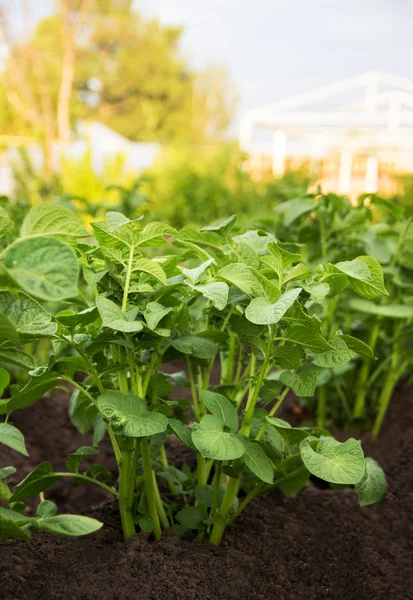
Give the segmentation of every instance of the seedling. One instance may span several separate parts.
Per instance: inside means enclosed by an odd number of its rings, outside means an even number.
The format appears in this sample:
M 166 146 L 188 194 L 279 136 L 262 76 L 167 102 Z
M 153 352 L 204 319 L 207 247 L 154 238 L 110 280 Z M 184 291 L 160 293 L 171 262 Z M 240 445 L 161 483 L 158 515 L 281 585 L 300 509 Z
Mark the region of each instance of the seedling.
M 69 211 L 48 203 L 31 210 L 23 223 L 22 237 L 11 243 L 3 252 L 3 268 L 10 285 L 0 293 L 0 308 L 7 333 L 3 351 L 14 352 L 29 339 L 50 338 L 53 350 L 46 363 L 31 370 L 31 381 L 15 395 L 0 402 L 0 411 L 10 423 L 15 409 L 26 408 L 54 386 L 68 384 L 73 391 L 70 408 L 73 421 L 82 432 L 94 428 L 93 445 L 80 448 L 69 456 L 66 472 L 55 472 L 51 464 L 43 463 L 18 484 L 6 500 L 11 506 L 43 493 L 63 477 L 71 477 L 77 482 L 94 483 L 110 491 L 118 501 L 125 540 L 139 529 L 160 539 L 163 529 L 172 529 L 178 536 L 190 531 L 218 546 L 226 527 L 236 519 L 252 499 L 276 487 L 293 496 L 314 477 L 355 488 L 362 505 L 380 501 L 385 489 L 385 478 L 376 462 L 365 458 L 360 443 L 352 438 L 341 444 L 322 427 L 293 427 L 275 415 L 291 389 L 301 397 L 312 397 L 323 371 L 346 356 L 349 361 L 367 347 L 354 337 L 340 334 L 339 324 L 325 337 L 321 320 L 307 309 L 314 289 L 325 281 L 338 281 L 337 294 L 350 285 L 357 293 L 362 285 L 354 281 L 352 267 L 325 265 L 314 271 L 302 263 L 300 254 L 287 251 L 272 235 L 259 230 L 236 230 L 235 217 L 200 231 L 189 226 L 177 231 L 162 222 L 142 224 L 110 211 L 103 222 L 92 223 L 94 237 L 87 237 Z M 96 455 L 107 431 L 119 469 L 118 485 L 102 465 L 81 470 L 83 457 Z M 196 467 L 179 469 L 169 463 L 165 445 L 172 434 L 193 451 Z M 368 256 L 357 259 L 371 275 L 377 267 Z M 30 524 L 9 513 L 0 517 L 14 520 L 16 527 L 26 529 Z

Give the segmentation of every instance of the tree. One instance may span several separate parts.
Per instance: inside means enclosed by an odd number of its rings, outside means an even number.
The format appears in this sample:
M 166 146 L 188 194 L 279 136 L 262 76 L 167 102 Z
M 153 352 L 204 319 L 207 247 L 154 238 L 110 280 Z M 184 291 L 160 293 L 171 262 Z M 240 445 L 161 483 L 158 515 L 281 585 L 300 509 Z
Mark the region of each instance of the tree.
M 132 10 L 132 0 L 57 0 L 57 14 L 40 21 L 32 35 L 22 42 L 14 39 L 7 21 L 7 12 L 0 0 L 0 28 L 8 52 L 0 82 L 0 123 L 4 123 L 3 133 L 34 136 L 44 141 L 46 162 L 50 172 L 53 168 L 53 141 L 63 143 L 67 141 L 74 123 L 78 118 L 99 120 L 131 140 L 172 141 L 182 139 L 191 140 L 221 135 L 231 120 L 234 97 L 225 72 L 218 69 L 210 69 L 203 73 L 193 72 L 180 54 L 179 47 L 182 28 L 161 26 L 157 20 L 148 20 Z

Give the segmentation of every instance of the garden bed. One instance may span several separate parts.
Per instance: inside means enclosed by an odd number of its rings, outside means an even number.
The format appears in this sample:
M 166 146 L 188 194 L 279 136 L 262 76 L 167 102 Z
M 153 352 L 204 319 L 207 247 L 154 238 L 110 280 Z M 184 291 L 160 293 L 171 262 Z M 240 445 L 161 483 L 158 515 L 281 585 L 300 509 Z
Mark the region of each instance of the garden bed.
M 79 486 L 66 481 L 55 486 L 45 495 L 58 504 L 60 511 L 75 512 L 91 505 L 98 506 L 92 515 L 105 523 L 104 528 L 94 534 L 78 539 L 59 538 L 43 533 L 35 533 L 31 542 L 9 541 L 0 544 L 1 600 L 96 600 L 163 600 L 272 599 L 293 600 L 302 599 L 372 600 L 413 598 L 413 414 L 412 389 L 402 385 L 395 396 L 380 439 L 374 443 L 366 433 L 362 435 L 365 453 L 377 459 L 387 472 L 389 486 L 384 501 L 375 507 L 360 508 L 353 492 L 307 487 L 293 500 L 275 492 L 267 497 L 254 500 L 225 535 L 222 545 L 218 549 L 206 543 L 166 536 L 157 544 L 141 534 L 124 543 L 116 507 L 112 507 L 105 492 L 90 486 Z M 56 467 L 62 467 L 69 452 L 86 443 L 85 439 L 72 426 L 67 415 L 67 399 L 63 393 L 57 393 L 53 399 L 44 399 L 29 410 L 16 412 L 13 416 L 16 426 L 25 434 L 30 461 L 2 446 L 2 464 L 15 464 L 20 478 L 43 460 L 48 460 Z M 115 465 L 108 446 L 103 443 L 99 462 L 114 470 Z M 291 420 L 291 415 L 282 415 Z

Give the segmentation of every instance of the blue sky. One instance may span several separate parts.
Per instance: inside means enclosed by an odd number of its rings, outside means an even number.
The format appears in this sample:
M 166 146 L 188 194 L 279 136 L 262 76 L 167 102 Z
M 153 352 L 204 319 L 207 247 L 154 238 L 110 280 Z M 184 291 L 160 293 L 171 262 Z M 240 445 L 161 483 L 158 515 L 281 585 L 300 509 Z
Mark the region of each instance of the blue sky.
M 413 78 L 413 46 L 411 29 L 413 20 L 413 0 L 207 0 L 135 0 L 135 6 L 149 16 L 158 16 L 162 22 L 185 26 L 181 49 L 194 67 L 203 67 L 209 64 L 225 64 L 240 96 L 239 111 L 284 98 L 290 95 L 374 69 Z M 54 10 L 54 0 L 29 0 L 33 18 L 39 18 Z M 20 0 L 5 0 L 6 7 L 13 12 L 18 26 Z

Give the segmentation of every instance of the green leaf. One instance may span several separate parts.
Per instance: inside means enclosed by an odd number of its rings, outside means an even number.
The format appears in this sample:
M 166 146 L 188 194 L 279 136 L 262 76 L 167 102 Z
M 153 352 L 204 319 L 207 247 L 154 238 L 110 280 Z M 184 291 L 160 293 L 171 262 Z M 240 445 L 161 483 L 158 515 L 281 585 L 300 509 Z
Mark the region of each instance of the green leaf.
M 95 222 L 91 224 L 93 228 L 94 234 L 100 246 L 104 248 L 122 248 L 131 246 L 133 239 L 133 229 L 129 222 L 112 230 L 113 221 L 109 224 L 105 221 L 100 222 Z
M 36 526 L 37 528 L 52 534 L 61 536 L 76 537 L 92 533 L 100 529 L 104 524 L 95 519 L 89 517 L 78 515 L 63 514 L 44 518 L 38 518 L 36 521 Z
M 277 301 L 273 304 L 264 298 L 257 298 L 253 299 L 245 311 L 245 315 L 248 320 L 255 324 L 264 325 L 274 324 L 279 322 L 298 297 L 302 290 L 302 288 L 294 288 L 281 295 Z
M 214 357 L 218 349 L 218 345 L 206 338 L 190 334 L 185 334 L 170 341 L 172 347 L 184 354 L 192 355 L 201 359 L 210 359 Z
M 95 446 L 83 446 L 78 449 L 73 453 L 69 454 L 68 459 L 66 466 L 68 470 L 75 471 L 78 467 L 81 461 L 85 458 L 99 454 L 99 448 Z
M 6 389 L 10 382 L 10 376 L 8 372 L 4 368 L 0 367 L 0 395 L 1 397 L 3 393 L 5 389 Z
M 0 342 L 6 341 L 6 343 L 19 344 L 19 336 L 13 324 L 3 312 L 0 312 Z
M 181 509 L 176 515 L 176 520 L 188 529 L 196 529 L 200 527 L 207 516 L 205 509 L 198 506 L 193 506 L 189 507 Z
M 74 328 L 78 326 L 85 326 L 94 322 L 98 317 L 98 312 L 97 307 L 93 306 L 78 312 L 76 312 L 69 310 L 60 311 L 55 317 L 57 321 L 70 328 Z
M 15 539 L 30 540 L 31 536 L 29 530 L 25 527 L 21 527 L 12 519 L 4 516 L 0 512 L 0 540 Z
M 79 432 L 83 434 L 87 433 L 91 428 L 95 422 L 97 413 L 97 409 L 94 404 L 92 404 L 88 397 L 82 393 L 77 388 L 71 395 L 69 407 L 69 412 L 72 422 Z
M 353 355 L 352 351 L 347 346 L 344 340 L 339 335 L 330 339 L 329 343 L 332 348 L 322 353 L 317 354 L 313 361 L 318 366 L 326 368 L 332 368 L 347 363 L 352 359 Z
M 309 471 L 314 475 L 322 479 L 331 483 L 351 485 L 359 483 L 363 476 L 365 471 L 365 461 L 363 451 L 359 442 L 352 437 L 343 443 L 330 439 L 313 441 L 313 438 L 306 438 L 300 445 L 300 451 L 303 462 Z
M 263 276 L 257 270 L 250 267 L 243 263 L 234 263 L 224 267 L 218 272 L 217 276 L 225 280 L 233 285 L 250 297 L 264 297 L 273 302 L 280 296 L 280 291 L 275 285 Z
M 220 419 L 223 423 L 232 433 L 237 433 L 239 425 L 238 418 L 238 414 L 236 409 L 230 401 L 224 396 L 218 393 L 202 390 L 201 393 L 201 400 L 209 411 L 214 415 Z
M 129 332 L 138 332 L 143 329 L 143 325 L 141 321 L 127 320 L 126 315 L 114 302 L 103 296 L 98 296 L 96 299 L 96 304 L 100 315 L 102 319 L 102 323 L 104 327 L 108 327 L 116 331 Z
M 351 287 L 363 298 L 372 299 L 379 296 L 388 295 L 388 293 L 384 286 L 383 270 L 379 263 L 373 258 L 369 256 L 360 256 L 352 261 L 342 262 L 335 265 L 336 268 L 346 274 L 349 278 Z
M 281 373 L 279 379 L 284 384 L 291 387 L 297 396 L 302 397 L 311 397 L 314 395 L 318 379 L 317 369 L 316 369 L 311 365 L 304 365 L 293 373 L 290 371 L 285 371 Z
M 47 500 L 44 500 L 38 505 L 36 513 L 36 516 L 41 518 L 45 518 L 49 517 L 54 516 L 57 514 L 57 507 L 55 503 Z
M 135 246 L 140 246 L 144 247 L 148 246 L 155 247 L 159 247 L 165 244 L 167 242 L 164 238 L 165 235 L 172 235 L 176 233 L 176 230 L 170 226 L 161 222 L 151 222 L 145 226 L 143 230 L 137 233 L 135 241 Z
M 380 465 L 374 460 L 372 458 L 366 457 L 365 462 L 365 473 L 362 479 L 355 486 L 355 490 L 357 494 L 360 506 L 367 506 L 375 504 L 382 500 L 386 491 L 387 486 L 386 477 Z
M 284 421 L 280 419 L 272 417 L 267 416 L 266 419 L 271 425 L 273 425 L 286 441 L 288 447 L 290 447 L 300 443 L 305 439 L 310 436 L 310 432 L 302 428 L 294 428 Z
M 310 474 L 308 470 L 304 468 L 302 468 L 290 474 L 289 478 L 282 481 L 278 484 L 279 489 L 288 497 L 295 497 L 303 488 L 307 484 L 309 480 Z
M 170 307 L 166 307 L 159 303 L 155 301 L 148 303 L 145 310 L 143 314 L 148 325 L 151 330 L 154 330 L 162 319 L 174 309 Z
M 291 268 L 288 272 L 283 279 L 283 283 L 284 285 L 288 282 L 296 280 L 305 280 L 312 276 L 312 271 L 306 267 L 303 263 L 299 263 Z
M 0 348 L 0 362 L 20 367 L 27 369 L 35 369 L 36 365 L 32 356 L 20 350 L 12 348 L 8 348 L 6 349 Z
M 26 448 L 23 434 L 15 427 L 13 425 L 6 423 L 0 423 L 0 444 L 3 444 L 20 453 L 25 456 L 29 456 Z
M 283 335 L 283 338 L 300 345 L 315 353 L 323 352 L 331 348 L 331 346 L 320 333 L 318 333 L 310 326 L 303 322 L 289 326 Z
M 98 407 L 103 416 L 109 421 L 109 424 L 114 433 L 128 437 L 144 437 L 153 435 L 165 431 L 168 425 L 168 420 L 166 416 L 158 412 L 149 412 L 143 399 L 131 394 L 124 394 L 118 391 L 110 390 L 98 397 Z
M 232 460 L 240 457 L 244 454 L 245 450 L 243 443 L 235 434 L 224 431 L 225 426 L 221 418 L 211 414 L 207 414 L 202 419 L 200 423 L 194 423 L 192 430 L 192 440 L 197 449 L 203 457 L 218 460 Z
M 192 440 L 191 429 L 185 426 L 182 422 L 177 419 L 173 418 L 169 418 L 169 425 L 173 432 L 180 440 L 183 443 L 188 447 L 195 451 L 197 450 Z
M 267 248 L 269 243 L 274 242 L 274 236 L 271 234 L 260 235 L 257 230 L 249 230 L 244 233 L 240 235 L 233 237 L 234 241 L 240 244 L 245 244 L 250 246 L 254 251 L 258 255 L 262 255 L 267 253 Z
M 206 298 L 212 301 L 213 306 L 218 310 L 223 310 L 226 306 L 228 302 L 229 288 L 227 284 L 223 282 L 210 282 L 203 284 L 199 284 L 191 288 L 199 292 Z
M 27 214 L 23 221 L 21 229 L 21 236 L 24 237 L 36 235 L 58 236 L 62 238 L 82 238 L 88 234 L 83 228 L 72 211 L 53 202 L 44 202 L 32 208 Z
M 146 533 L 150 533 L 153 531 L 154 527 L 154 523 L 152 518 L 148 516 L 140 516 L 138 520 L 138 524 L 141 530 Z
M 21 292 L 13 294 L 7 291 L 0 291 L 0 312 L 5 315 L 12 324 L 22 341 L 31 341 L 36 338 L 43 337 L 48 337 L 52 335 L 56 332 L 57 328 L 56 324 L 51 321 L 51 315 L 45 311 L 41 305 L 32 298 L 26 294 Z
M 283 346 L 279 346 L 272 355 L 276 363 L 284 368 L 289 370 L 293 370 L 299 367 L 301 360 L 300 352 L 297 347 L 290 345 L 286 344 Z
M 59 476 L 55 474 L 52 466 L 49 462 L 44 462 L 39 465 L 24 479 L 15 487 L 14 492 L 10 500 L 12 502 L 24 500 L 46 490 L 60 480 Z
M 208 231 L 217 232 L 224 235 L 232 228 L 235 223 L 237 219 L 237 215 L 232 215 L 226 219 L 218 224 L 206 226 L 201 229 L 201 231 Z
M 315 201 L 313 197 L 306 196 L 300 196 L 292 200 L 289 200 L 278 205 L 275 210 L 278 212 L 283 214 L 283 223 L 285 227 L 289 227 L 295 220 L 311 211 L 315 209 L 316 207 Z
M 0 208 L 0 238 L 1 238 L 8 232 L 12 225 L 12 222 L 8 214 L 1 205 Z
M 167 278 L 165 273 L 160 264 L 151 259 L 145 258 L 138 258 L 133 265 L 133 271 L 144 272 L 150 275 L 164 285 L 168 284 L 167 283 Z
M 244 437 L 243 441 L 245 449 L 245 454 L 243 455 L 243 459 L 247 467 L 261 480 L 269 484 L 273 484 L 273 467 L 271 461 L 260 444 Z
M 210 265 L 214 263 L 214 259 L 210 259 L 200 264 L 197 268 L 189 269 L 179 266 L 178 265 L 179 270 L 190 280 L 191 284 L 195 286 L 199 282 L 203 275 L 207 270 Z
M 140 220 L 144 217 L 142 216 L 133 220 L 130 219 L 121 213 L 116 211 L 107 211 L 105 217 L 107 225 L 108 232 L 112 232 L 116 230 L 125 225 L 131 224 Z
M 349 349 L 353 352 L 362 356 L 369 357 L 369 358 L 374 356 L 373 350 L 365 343 L 357 338 L 354 337 L 347 334 L 340 334 L 335 337 L 338 337 L 344 341 Z
M 352 298 L 349 302 L 350 308 L 355 311 L 394 319 L 407 319 L 413 317 L 413 307 L 406 304 L 383 304 L 378 305 L 371 301 L 360 298 Z
M 9 466 L 10 467 L 6 467 L 0 468 L 0 481 L 5 480 L 12 475 L 16 473 L 16 468 Z
M 56 374 L 50 373 L 45 373 L 45 374 L 37 377 L 33 377 L 24 388 L 21 389 L 17 394 L 13 395 L 7 403 L 6 411 L 0 407 L 0 414 L 4 414 L 2 411 L 6 412 L 17 409 L 22 409 L 35 403 L 38 399 L 55 386 L 58 380 Z
M 269 402 L 273 400 L 280 393 L 283 386 L 281 382 L 276 380 L 268 379 L 264 379 L 263 385 L 261 387 L 259 393 L 259 397 L 265 401 Z
M 79 272 L 78 262 L 74 250 L 69 246 L 57 239 L 44 237 L 33 237 L 18 240 L 8 247 L 4 254 L 4 264 L 10 277 L 25 291 L 38 298 L 50 301 L 58 301 L 75 296 L 78 294 L 77 283 Z

